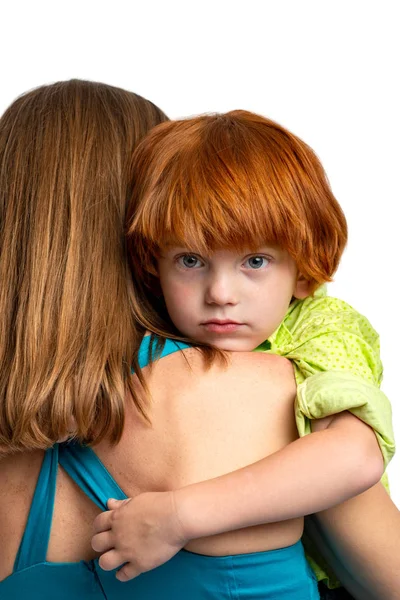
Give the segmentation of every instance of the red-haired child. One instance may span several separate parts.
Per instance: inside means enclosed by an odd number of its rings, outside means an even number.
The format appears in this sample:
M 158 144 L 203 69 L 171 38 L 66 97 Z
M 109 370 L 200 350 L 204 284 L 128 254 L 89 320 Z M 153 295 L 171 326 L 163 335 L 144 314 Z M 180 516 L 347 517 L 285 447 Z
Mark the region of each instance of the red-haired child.
M 142 143 L 135 154 L 133 198 L 130 209 L 128 238 L 133 274 L 142 309 L 136 315 L 145 328 L 161 338 L 172 338 L 196 345 L 209 361 L 221 351 L 266 351 L 287 357 L 293 363 L 298 389 L 295 411 L 299 435 L 304 436 L 328 424 L 334 415 L 348 410 L 374 430 L 386 466 L 394 452 L 390 403 L 379 388 L 382 376 L 378 337 L 368 320 L 343 301 L 327 296 L 323 284 L 330 281 L 338 265 L 347 240 L 347 226 L 342 210 L 333 195 L 320 162 L 312 150 L 298 138 L 272 121 L 245 111 L 236 111 L 223 115 L 212 115 L 163 124 L 155 128 Z M 212 493 L 205 482 L 175 493 L 176 509 L 186 531 L 196 530 L 196 535 L 201 536 L 201 504 L 192 499 Z M 309 558 L 319 580 L 330 581 L 330 587 L 338 584 L 319 555 L 309 546 Z M 216 534 L 229 522 L 230 508 L 214 520 Z M 123 527 L 114 536 L 114 549 L 129 544 Z M 132 554 L 114 551 L 117 566 L 131 560 Z M 132 504 L 121 519 L 122 524 L 133 518 L 135 508 Z M 97 531 L 114 527 L 104 514 Z M 247 501 L 245 518 L 257 509 Z M 209 511 L 205 517 L 210 535 Z M 189 525 L 190 518 L 196 520 L 196 527 Z M 235 529 L 242 525 L 235 520 Z

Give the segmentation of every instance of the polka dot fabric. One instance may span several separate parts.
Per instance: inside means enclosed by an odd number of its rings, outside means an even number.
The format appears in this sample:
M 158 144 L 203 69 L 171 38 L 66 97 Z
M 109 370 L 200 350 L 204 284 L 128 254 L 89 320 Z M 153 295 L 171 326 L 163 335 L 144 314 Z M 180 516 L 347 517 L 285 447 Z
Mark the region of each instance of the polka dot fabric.
M 295 411 L 299 435 L 303 436 L 311 432 L 311 421 L 344 411 L 349 410 L 374 429 L 383 454 L 386 466 L 395 452 L 391 405 L 384 393 L 379 389 L 383 371 L 380 355 L 379 336 L 366 318 L 342 300 L 326 296 L 325 285 L 311 297 L 293 302 L 280 326 L 269 339 L 267 343 L 257 349 L 281 355 L 293 361 L 298 389 Z
M 304 300 L 297 300 L 292 303 L 283 322 L 269 340 L 272 351 L 293 360 L 296 368 L 296 378 L 299 385 L 308 377 L 318 372 L 332 370 L 349 371 L 378 386 L 382 379 L 382 364 L 380 358 L 379 336 L 367 319 L 342 300 L 326 296 L 326 291 L 324 286 L 315 295 Z

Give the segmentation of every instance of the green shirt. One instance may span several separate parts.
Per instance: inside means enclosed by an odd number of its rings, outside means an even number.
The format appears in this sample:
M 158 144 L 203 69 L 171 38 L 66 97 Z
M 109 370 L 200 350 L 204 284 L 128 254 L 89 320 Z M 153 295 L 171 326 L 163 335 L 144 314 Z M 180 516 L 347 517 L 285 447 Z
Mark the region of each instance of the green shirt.
M 327 296 L 325 285 L 317 290 L 314 296 L 292 302 L 282 323 L 269 339 L 257 349 L 284 356 L 293 362 L 298 387 L 295 408 L 295 416 L 299 435 L 303 436 L 311 432 L 311 421 L 348 410 L 374 429 L 386 467 L 395 452 L 395 447 L 391 407 L 389 400 L 379 388 L 383 371 L 380 355 L 379 336 L 367 319 L 341 300 Z M 311 543 L 304 539 L 309 559 L 319 580 L 326 579 L 332 588 L 340 584 L 331 574 L 324 560 L 311 547 Z M 388 490 L 387 478 L 385 474 L 382 481 Z

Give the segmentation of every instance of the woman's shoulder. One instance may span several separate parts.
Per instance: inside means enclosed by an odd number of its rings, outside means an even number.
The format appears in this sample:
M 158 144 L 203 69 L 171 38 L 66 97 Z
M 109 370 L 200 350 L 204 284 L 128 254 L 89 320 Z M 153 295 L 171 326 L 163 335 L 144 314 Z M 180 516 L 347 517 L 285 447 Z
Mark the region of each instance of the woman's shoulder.
M 12 453 L 0 453 L 0 495 L 7 491 L 9 494 L 16 486 L 19 491 L 29 486 L 29 480 L 36 480 L 41 464 L 43 460 L 44 452 L 39 450 L 35 451 L 28 451 Z
M 0 456 L 0 545 L 2 552 L 0 563 L 0 580 L 10 574 L 15 557 L 24 529 L 41 465 L 43 460 L 44 453 L 40 451 L 32 451 Z
M 7 524 L 11 524 L 14 519 L 18 519 L 23 514 L 26 518 L 26 514 L 29 509 L 43 459 L 44 453 L 41 451 L 32 451 L 30 452 L 22 452 L 0 457 L 0 523 Z M 0 532 L 2 528 L 0 525 Z
M 262 352 L 224 352 L 225 361 L 216 357 L 211 364 L 211 366 L 207 366 L 205 359 L 197 349 L 191 347 L 172 354 L 155 362 L 148 378 L 148 384 L 160 386 L 165 390 L 170 389 L 183 390 L 187 387 L 192 390 L 212 387 L 213 393 L 242 392 L 246 388 L 250 394 L 252 390 L 259 391 L 261 387 L 281 386 L 285 393 L 294 395 L 296 390 L 293 367 L 290 361 L 284 357 Z
M 286 376 L 293 373 L 293 369 L 291 361 L 282 356 L 268 352 L 258 351 L 254 351 L 250 352 L 234 352 L 228 353 L 230 361 L 233 365 L 253 368 L 256 366 L 263 370 L 266 374 L 272 372 L 278 376 Z
M 237 352 L 229 354 L 229 360 L 228 371 L 235 379 L 240 373 L 240 378 L 244 381 L 250 382 L 252 386 L 256 385 L 269 387 L 274 386 L 280 387 L 286 393 L 295 395 L 296 391 L 296 384 L 294 376 L 294 370 L 291 361 L 283 357 L 273 354 L 262 352 Z

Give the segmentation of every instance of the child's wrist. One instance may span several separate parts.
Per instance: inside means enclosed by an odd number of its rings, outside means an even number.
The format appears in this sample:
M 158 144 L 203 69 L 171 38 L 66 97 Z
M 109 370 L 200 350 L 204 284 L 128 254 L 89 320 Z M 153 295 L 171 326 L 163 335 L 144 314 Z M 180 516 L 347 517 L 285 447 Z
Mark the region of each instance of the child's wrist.
M 195 496 L 193 493 L 192 486 L 188 486 L 173 491 L 173 500 L 175 509 L 175 513 L 180 529 L 185 544 L 192 539 L 203 537 L 208 534 L 203 531 L 201 524 L 204 521 L 195 506 Z
M 190 528 L 187 523 L 185 517 L 185 512 L 182 508 L 182 499 L 180 494 L 178 492 L 181 490 L 174 490 L 169 492 L 171 500 L 172 508 L 175 519 L 176 529 L 177 533 L 178 541 L 182 547 L 186 545 L 190 540 L 191 538 L 188 534 Z

